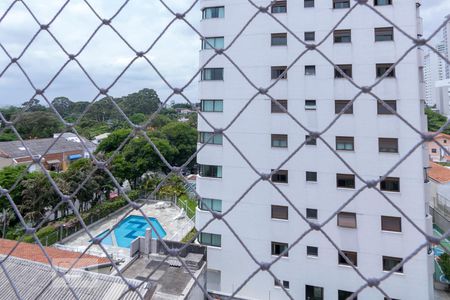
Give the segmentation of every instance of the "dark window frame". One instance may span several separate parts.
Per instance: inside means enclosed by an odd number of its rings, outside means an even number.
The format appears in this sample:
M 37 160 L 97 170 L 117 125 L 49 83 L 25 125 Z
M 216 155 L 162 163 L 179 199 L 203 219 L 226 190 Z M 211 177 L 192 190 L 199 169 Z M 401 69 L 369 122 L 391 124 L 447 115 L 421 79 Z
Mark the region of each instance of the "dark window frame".
M 271 219 L 282 220 L 289 220 L 289 208 L 288 206 L 276 205 L 271 205 Z
M 223 81 L 224 79 L 224 68 L 203 68 L 201 72 L 201 80 L 204 81 Z M 212 72 L 210 78 L 208 80 L 209 76 L 206 76 L 208 71 Z
M 381 191 L 392 192 L 400 192 L 400 178 L 398 177 L 387 177 L 381 181 L 380 184 L 380 189 Z
M 271 147 L 274 148 L 288 148 L 288 135 L 286 134 L 271 134 Z M 285 142 L 285 145 L 281 143 Z M 277 142 L 278 140 L 278 143 L 274 143 Z
M 337 214 L 337 225 L 338 227 L 356 229 L 357 227 L 357 214 L 352 212 L 342 212 L 342 211 Z M 352 221 L 354 224 L 350 225 L 345 224 L 350 221 L 346 220 L 350 218 L 351 216 L 352 217 Z M 342 215 L 345 221 L 341 220 L 340 219 L 340 218 Z
M 315 246 L 307 246 L 306 249 L 307 256 L 314 257 L 318 257 L 319 255 L 319 248 Z
M 383 76 L 394 64 L 390 63 L 378 63 L 380 64 L 376 64 L 376 77 L 379 78 Z M 396 77 L 395 66 L 387 75 L 385 78 L 394 78 Z
M 304 75 L 307 76 L 315 76 L 316 74 L 316 66 L 314 65 L 305 65 L 305 70 Z
M 274 80 L 281 79 L 279 80 L 284 80 L 288 78 L 287 67 L 288 66 L 271 66 L 271 79 Z
M 383 6 L 392 5 L 392 0 L 374 0 L 374 6 Z M 388 3 L 385 3 L 386 2 Z
M 308 31 L 304 32 L 304 40 L 307 41 L 315 41 L 315 31 Z
M 352 68 L 352 64 L 343 64 L 339 65 L 335 65 L 340 68 L 342 72 L 348 76 L 350 78 L 352 78 L 353 73 Z M 334 71 L 335 71 L 334 75 L 335 79 L 340 79 L 340 78 L 344 79 L 345 77 L 341 74 L 337 68 L 335 68 Z
M 379 152 L 382 153 L 399 153 L 398 140 L 397 138 L 380 138 L 382 137 L 378 138 L 378 144 Z
M 219 99 L 202 99 L 201 101 L 200 108 L 201 112 L 223 112 L 223 100 Z M 212 101 L 213 103 L 213 110 L 205 110 L 205 104 L 206 102 L 210 102 Z M 221 109 L 216 109 L 216 102 L 221 102 Z
M 271 179 L 272 182 L 277 183 L 288 183 L 288 170 L 278 170 L 276 173 L 272 174 Z
M 211 233 L 201 232 L 198 237 L 198 242 L 203 245 L 215 247 L 221 247 L 222 245 L 222 238 L 220 234 L 215 234 Z M 218 243 L 213 242 L 213 236 L 218 237 Z
M 402 221 L 401 217 L 387 216 L 381 216 L 381 229 L 382 231 L 397 232 L 402 232 Z
M 341 9 L 350 8 L 350 0 L 333 0 L 333 9 Z
M 347 291 L 343 290 L 338 290 L 338 300 L 344 300 L 349 299 L 354 292 Z M 358 298 L 358 296 L 356 296 L 353 298 L 351 299 L 357 300 Z
M 310 300 L 324 300 L 324 288 L 322 287 L 309 285 L 305 285 L 305 299 Z M 320 294 L 318 295 L 316 297 L 316 294 Z
M 305 145 L 309 145 L 316 146 L 317 144 L 317 139 L 315 138 L 308 140 L 310 137 L 309 135 L 305 135 L 305 141 L 306 141 Z
M 335 44 L 350 43 L 352 42 L 351 33 L 351 29 L 342 29 L 340 30 L 334 30 L 333 35 L 333 40 Z
M 206 7 L 202 9 L 202 19 L 204 20 L 211 19 L 224 18 L 225 16 L 225 7 L 223 6 L 216 6 L 212 7 Z M 206 11 L 209 10 L 216 10 L 214 13 L 212 17 L 208 18 L 206 16 Z M 220 13 L 220 9 L 223 9 L 223 15 L 221 18 Z
M 306 181 L 309 182 L 317 182 L 317 172 L 310 171 L 306 171 L 305 173 Z
M 379 42 L 394 41 L 394 27 L 379 27 L 374 29 L 375 38 L 375 42 Z
M 271 105 L 271 113 L 285 113 L 277 104 L 272 101 L 270 101 Z M 288 108 L 288 100 L 280 99 L 278 100 L 274 100 L 277 102 L 286 109 L 287 112 Z
M 355 189 L 356 183 L 356 179 L 354 174 L 347 174 L 337 173 L 336 176 L 336 184 L 337 188 L 350 189 Z
M 334 148 L 338 151 L 355 151 L 355 142 L 354 137 L 348 136 L 336 136 L 335 139 L 336 147 Z
M 287 1 L 276 1 L 272 4 L 271 9 L 271 13 L 275 14 L 280 13 L 287 13 Z
M 382 256 L 382 259 L 383 271 L 390 271 L 403 261 L 403 259 L 402 258 L 387 256 Z M 400 269 L 393 273 L 403 273 L 403 267 L 402 265 Z M 392 264 L 395 263 L 395 265 Z
M 355 267 L 358 265 L 357 258 L 357 252 L 353 251 L 348 251 L 342 250 L 343 253 L 350 261 Z M 340 253 L 338 251 L 338 264 L 341 265 L 350 266 L 350 265 Z
M 318 209 L 308 208 L 306 208 L 306 218 L 309 219 L 317 220 L 318 218 Z
M 350 100 L 335 100 L 335 114 L 339 114 L 342 110 L 343 112 L 342 114 L 353 114 L 353 102 L 345 111 L 343 111 L 345 107 L 352 101 Z
M 378 101 L 377 102 L 377 114 L 380 115 L 393 115 L 393 113 L 388 110 L 383 104 Z M 383 100 L 384 103 L 390 107 L 396 112 L 397 112 L 397 101 L 395 100 Z
M 271 36 L 271 46 L 287 46 L 287 33 L 272 33 Z
M 288 248 L 289 248 L 289 243 L 279 242 L 272 241 L 271 244 L 271 255 L 280 256 L 283 251 Z M 288 251 L 281 256 L 285 257 L 288 257 L 289 255 L 289 251 Z
M 304 8 L 314 8 L 315 6 L 315 0 L 304 0 Z

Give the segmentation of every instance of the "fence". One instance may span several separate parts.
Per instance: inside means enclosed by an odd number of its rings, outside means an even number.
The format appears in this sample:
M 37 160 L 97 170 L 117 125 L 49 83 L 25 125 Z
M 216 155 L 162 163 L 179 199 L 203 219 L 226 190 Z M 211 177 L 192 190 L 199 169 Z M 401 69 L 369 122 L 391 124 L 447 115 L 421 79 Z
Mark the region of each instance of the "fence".
M 0 119 L 5 127 L 0 130 L 10 129 L 19 140 L 28 155 L 33 157 L 34 164 L 39 166 L 61 200 L 52 208 L 57 211 L 60 205 L 68 204 L 75 213 L 81 228 L 84 229 L 92 239 L 92 244 L 98 245 L 113 263 L 111 256 L 101 244 L 103 238 L 94 238 L 87 227 L 90 221 L 84 220 L 72 201 L 81 188 L 86 184 L 97 170 L 105 171 L 118 190 L 122 192 L 131 210 L 139 210 L 151 226 L 157 232 L 148 218 L 141 209 L 142 203 L 135 202 L 128 198 L 110 169 L 110 164 L 120 151 L 136 135 L 142 136 L 156 153 L 166 167 L 171 171 L 152 193 L 155 195 L 170 175 L 179 176 L 187 184 L 186 179 L 181 175 L 181 170 L 192 162 L 200 151 L 204 149 L 204 144 L 181 166 L 171 165 L 145 130 L 165 106 L 174 97 L 181 97 L 191 104 L 194 102 L 185 95 L 185 90 L 209 62 L 219 55 L 231 62 L 255 90 L 255 94 L 267 96 L 313 138 L 328 145 L 322 136 L 345 113 L 342 111 L 330 122 L 330 125 L 321 132 L 315 132 L 302 125 L 300 121 L 278 104 L 269 93 L 292 66 L 302 59 L 302 56 L 309 51 L 318 53 L 359 91 L 347 106 L 352 105 L 361 94 L 369 94 L 411 129 L 415 131 L 421 139 L 414 148 L 406 152 L 392 168 L 377 180 L 365 180 L 332 147 L 329 147 L 336 157 L 365 185 L 345 203 L 350 203 L 363 189 L 374 189 L 398 212 L 423 235 L 427 242 L 417 245 L 417 249 L 403 259 L 402 262 L 379 278 L 366 278 L 352 263 L 336 244 L 330 241 L 339 253 L 364 282 L 348 299 L 355 299 L 365 288 L 376 288 L 386 298 L 391 299 L 383 289 L 381 282 L 389 280 L 393 273 L 403 267 L 421 250 L 425 249 L 430 243 L 439 243 L 450 234 L 447 231 L 440 240 L 426 233 L 384 193 L 376 185 L 406 160 L 414 150 L 421 146 L 424 142 L 435 141 L 450 156 L 446 148 L 434 139 L 438 133 L 442 132 L 450 123 L 449 121 L 435 133 L 428 134 L 416 128 L 398 112 L 395 111 L 372 91 L 381 81 L 383 81 L 405 56 L 418 47 L 428 48 L 448 65 L 450 61 L 428 43 L 445 25 L 444 21 L 429 38 L 412 37 L 365 0 L 352 1 L 347 13 L 332 28 L 324 40 L 316 44 L 309 44 L 292 32 L 270 9 L 273 3 L 264 3 L 264 6 L 259 6 L 252 0 L 243 0 L 254 8 L 254 16 L 248 20 L 247 27 L 259 15 L 278 22 L 293 37 L 293 39 L 304 46 L 304 51 L 298 57 L 270 86 L 259 88 L 245 75 L 239 65 L 234 64 L 232 58 L 226 54 L 233 43 L 224 49 L 216 49 L 186 17 L 198 12 L 193 9 L 201 0 L 192 1 L 192 5 L 185 12 L 176 12 L 163 0 L 158 0 L 173 18 L 151 45 L 143 51 L 137 50 L 127 41 L 127 36 L 122 35 L 119 29 L 115 27 L 115 18 L 132 2 L 131 0 L 122 1 L 122 4 L 111 17 L 102 16 L 88 0 L 80 1 L 87 5 L 92 14 L 98 20 L 98 26 L 86 37 L 86 42 L 77 53 L 69 53 L 56 36 L 52 34 L 52 26 L 57 26 L 55 21 L 60 19 L 70 0 L 65 1 L 48 24 L 41 23 L 39 16 L 34 13 L 32 6 L 29 5 L 30 0 L 12 0 L 7 9 L 1 12 L 0 26 L 17 6 L 21 6 L 30 15 L 38 27 L 38 30 L 17 58 L 0 42 L 1 48 L 8 59 L 7 66 L 0 73 L 1 80 L 9 68 L 18 67 L 19 72 L 25 77 L 28 85 L 33 91 L 28 105 L 10 121 L 2 113 Z M 331 38 L 333 30 L 360 6 L 382 18 L 411 41 L 411 47 L 370 86 L 360 86 L 320 50 L 320 46 L 327 39 Z M 43 165 L 41 157 L 36 157 L 25 144 L 16 127 L 17 123 L 33 102 L 34 97 L 42 97 L 67 131 L 75 133 L 88 153 L 96 169 L 79 183 L 79 189 L 71 195 L 65 195 Z M 152 62 L 149 54 L 154 46 L 175 22 L 185 23 L 216 52 L 207 63 L 200 68 L 184 86 L 175 87 L 170 84 L 170 78 L 165 78 Z M 110 94 L 111 89 L 137 59 L 145 60 L 172 92 L 144 124 L 134 124 Z M 110 157 L 102 159 L 90 151 L 76 130 L 76 126 L 100 97 L 106 97 L 133 130 Z M 101 86 L 96 82 L 95 76 L 91 75 L 81 59 L 78 59 L 102 27 L 108 28 L 135 54 L 135 57 L 109 85 Z M 59 114 L 58 111 L 47 97 L 46 93 L 54 83 L 59 74 L 72 62 L 78 66 L 95 88 L 96 95 L 81 117 L 70 123 Z M 50 37 L 65 56 L 65 64 L 55 74 L 51 74 L 50 80 L 44 85 L 37 85 L 29 73 L 27 64 L 23 58 L 24 55 L 41 33 L 48 33 Z M 319 231 L 325 235 L 324 227 L 345 205 L 340 208 L 323 225 L 309 221 L 285 195 L 283 198 L 311 228 L 301 236 L 270 263 L 261 262 L 254 258 L 243 240 L 240 239 L 238 231 L 232 231 L 233 234 L 258 267 L 254 274 L 259 272 L 267 272 L 268 276 L 279 282 L 279 279 L 270 269 L 280 260 L 284 254 L 291 250 L 298 242 L 311 231 Z M 45 222 L 42 222 L 31 228 L 25 221 L 11 194 L 17 184 L 0 188 L 0 197 L 8 201 L 25 231 L 25 235 L 33 238 L 43 253 L 47 253 L 42 244 L 48 243 L 39 239 L 36 233 Z M 214 127 L 208 120 L 208 116 L 199 111 L 199 117 L 206 121 L 214 132 L 221 133 L 258 176 L 258 181 L 267 181 L 276 189 L 275 185 L 267 179 L 277 172 L 304 146 L 304 143 L 279 166 L 269 174 L 262 174 L 251 164 L 251 161 L 240 151 L 238 146 L 234 144 L 227 131 L 229 125 L 223 129 Z M 189 269 L 180 256 L 190 245 L 167 244 L 159 235 L 158 238 L 167 255 L 178 259 L 185 271 L 188 272 L 207 298 L 213 299 Z M 236 205 L 242 198 L 236 199 L 235 204 L 229 210 L 219 213 L 208 209 L 211 214 L 211 220 L 192 239 L 193 242 L 206 227 L 214 220 L 227 224 L 227 216 L 233 209 L 240 209 Z M 129 287 L 127 294 L 136 294 L 138 298 L 143 299 L 136 286 L 131 285 L 114 263 L 112 264 L 118 275 Z M 67 286 L 58 288 L 68 288 L 75 299 L 83 299 L 64 277 L 76 263 L 65 274 L 54 268 L 50 260 L 49 262 L 56 274 L 61 275 Z M 233 299 L 254 275 L 249 276 L 230 296 Z M 17 289 L 13 281 L 9 282 L 19 299 L 24 299 L 23 291 Z M 0 262 L 0 267 L 6 277 L 10 272 L 5 268 L 4 262 L 10 255 Z M 286 297 L 293 299 L 289 290 L 282 285 L 280 287 Z M 238 31 L 234 40 L 242 36 L 245 27 Z M 244 108 L 237 113 L 233 122 L 242 115 Z M 61 136 L 48 146 L 47 153 Z M 43 286 L 42 289 L 48 289 L 51 285 Z M 141 285 L 150 278 L 152 272 Z M 249 100 L 249 104 L 256 96 Z M 450 251 L 443 246 L 446 252 Z

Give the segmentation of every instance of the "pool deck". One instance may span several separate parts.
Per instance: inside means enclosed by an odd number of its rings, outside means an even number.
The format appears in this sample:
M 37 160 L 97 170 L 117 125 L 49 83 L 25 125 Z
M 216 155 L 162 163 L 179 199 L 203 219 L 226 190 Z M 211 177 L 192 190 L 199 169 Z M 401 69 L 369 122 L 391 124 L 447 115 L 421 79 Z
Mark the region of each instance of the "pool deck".
M 165 240 L 181 241 L 184 236 L 191 231 L 195 224 L 187 216 L 181 219 L 174 219 L 180 214 L 181 209 L 172 204 L 170 207 L 164 208 L 158 208 L 157 203 L 143 205 L 142 210 L 146 216 L 156 218 L 166 232 Z M 108 217 L 103 220 L 88 226 L 90 233 L 94 236 L 96 236 L 108 229 L 122 220 L 126 214 L 142 216 L 142 214 L 138 211 L 128 208 Z M 90 243 L 91 237 L 84 231 L 80 231 L 67 238 L 56 247 L 67 249 L 78 252 L 83 252 Z M 109 254 L 113 256 L 113 259 L 120 258 L 130 258 L 130 249 L 115 246 L 103 245 Z M 106 256 L 98 245 L 94 245 L 89 248 L 88 253 Z

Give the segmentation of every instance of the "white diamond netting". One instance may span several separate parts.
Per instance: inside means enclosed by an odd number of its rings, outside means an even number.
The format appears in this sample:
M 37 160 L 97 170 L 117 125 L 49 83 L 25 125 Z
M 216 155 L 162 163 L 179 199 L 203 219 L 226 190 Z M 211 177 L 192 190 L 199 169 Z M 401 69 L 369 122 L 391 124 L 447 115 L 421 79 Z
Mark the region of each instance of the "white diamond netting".
M 145 130 L 169 101 L 175 96 L 181 97 L 190 104 L 195 103 L 184 92 L 198 76 L 203 68 L 207 66 L 215 57 L 224 56 L 254 90 L 254 94 L 236 115 L 229 124 L 222 128 L 217 128 L 208 120 L 208 116 L 199 111 L 197 115 L 205 121 L 215 133 L 220 133 L 255 173 L 259 176 L 234 203 L 229 209 L 220 214 L 208 208 L 211 218 L 196 234 L 192 241 L 214 220 L 222 221 L 255 263 L 254 272 L 234 290 L 231 299 L 259 272 L 266 272 L 276 280 L 279 280 L 270 268 L 286 253 L 294 247 L 308 234 L 313 231 L 318 231 L 330 242 L 365 283 L 349 299 L 353 299 L 365 288 L 374 288 L 390 300 L 389 295 L 379 286 L 420 251 L 432 244 L 438 244 L 450 235 L 448 231 L 440 238 L 430 236 L 419 227 L 403 210 L 376 186 L 387 177 L 420 146 L 425 142 L 434 141 L 449 155 L 445 147 L 433 139 L 449 125 L 449 120 L 437 133 L 429 134 L 416 128 L 406 119 L 377 96 L 373 91 L 408 54 L 418 47 L 427 47 L 449 65 L 449 60 L 428 44 L 449 20 L 445 20 L 433 34 L 425 39 L 412 37 L 364 0 L 355 1 L 341 19 L 322 40 L 315 44 L 305 42 L 270 12 L 271 2 L 261 8 L 251 0 L 247 0 L 254 8 L 254 14 L 224 49 L 215 49 L 215 53 L 198 70 L 185 85 L 176 88 L 170 84 L 171 79 L 164 77 L 152 61 L 149 54 L 160 39 L 175 22 L 183 23 L 202 39 L 209 43 L 196 27 L 185 18 L 187 14 L 198 13 L 192 10 L 200 1 L 196 0 L 185 12 L 174 12 L 163 0 L 158 0 L 173 17 L 173 18 L 146 50 L 137 50 L 114 26 L 115 19 L 132 0 L 125 1 L 113 15 L 108 18 L 100 15 L 88 0 L 83 1 L 98 20 L 98 26 L 86 39 L 84 45 L 75 53 L 68 52 L 60 41 L 52 33 L 52 25 L 60 16 L 70 1 L 66 0 L 48 24 L 42 24 L 25 0 L 14 0 L 0 18 L 0 24 L 15 6 L 23 5 L 38 25 L 38 29 L 20 54 L 16 57 L 11 56 L 0 40 L 0 46 L 10 61 L 0 73 L 0 78 L 4 77 L 7 70 L 14 65 L 19 68 L 34 92 L 29 101 L 30 105 L 36 96 L 42 97 L 65 127 L 65 132 L 72 132 L 80 137 L 75 127 L 100 97 L 107 97 L 116 110 L 133 129 L 131 133 L 107 160 L 103 160 L 90 151 L 81 137 L 80 140 L 95 166 L 94 170 L 82 181 L 74 192 L 68 195 L 63 193 L 42 163 L 42 157 L 34 157 L 15 127 L 21 116 L 20 112 L 14 120 L 9 120 L 0 113 L 0 119 L 7 126 L 0 129 L 1 133 L 7 128 L 13 131 L 28 153 L 40 167 L 60 199 L 59 203 L 53 207 L 53 212 L 63 205 L 68 205 L 73 211 L 83 228 L 92 240 L 91 244 L 80 256 L 86 253 L 92 245 L 98 245 L 112 263 L 112 258 L 101 243 L 103 238 L 94 237 L 87 227 L 73 201 L 83 187 L 98 170 L 103 171 L 107 174 L 129 204 L 130 211 L 117 221 L 116 226 L 133 210 L 139 211 L 153 229 L 154 226 L 141 208 L 145 203 L 138 203 L 130 200 L 110 170 L 110 164 L 114 158 L 133 137 L 140 135 L 149 143 L 166 167 L 171 171 L 156 188 L 150 197 L 156 194 L 172 174 L 187 182 L 181 173 L 182 169 L 192 162 L 200 151 L 206 146 L 205 142 L 183 165 L 175 166 L 170 164 Z M 275 169 L 269 174 L 263 174 L 252 164 L 251 159 L 245 155 L 227 134 L 227 130 L 231 127 L 258 95 L 263 95 L 267 97 L 293 120 L 302 130 L 307 132 L 311 139 L 320 140 L 363 184 L 353 195 L 322 223 L 315 223 L 307 218 L 270 178 L 301 150 L 307 140 L 296 149 Z M 339 114 L 321 131 L 312 131 L 274 99 L 270 94 L 271 89 L 277 84 L 283 75 L 266 87 L 260 87 L 254 84 L 227 52 L 242 35 L 255 18 L 261 15 L 271 18 L 287 31 L 295 40 L 304 45 L 304 49 L 291 63 L 282 74 L 286 74 L 308 51 L 314 51 L 322 57 L 359 91 Z M 424 241 L 397 266 L 379 278 L 367 278 L 345 255 L 323 228 L 328 223 L 363 191 L 372 188 L 424 236 Z M 326 132 L 330 129 L 345 112 L 363 94 L 369 94 L 416 133 L 421 140 L 411 149 L 381 177 L 377 180 L 366 180 L 353 169 L 322 136 Z M 332 36 L 333 31 L 356 9 L 365 9 L 382 18 L 411 41 L 411 46 L 386 72 L 370 86 L 360 86 L 321 51 L 321 45 Z M 238 231 L 227 220 L 227 215 L 233 210 L 239 209 L 238 205 L 244 197 L 262 181 L 269 183 L 310 227 L 273 261 L 264 262 L 255 257 L 241 238 Z M 134 124 L 112 97 L 108 93 L 137 60 L 144 60 L 172 92 L 160 105 L 156 112 L 142 125 Z M 109 27 L 135 55 L 118 76 L 107 86 L 99 86 L 78 58 L 94 38 L 102 27 Z M 70 62 L 75 62 L 98 93 L 78 119 L 72 123 L 66 122 L 46 96 L 46 92 Z M 27 66 L 21 63 L 21 59 L 39 35 L 46 31 L 65 55 L 66 61 L 44 86 L 36 86 L 27 72 Z M 49 220 L 45 218 L 33 227 L 28 227 L 19 209 L 10 194 L 19 183 L 20 178 L 15 184 L 7 189 L 0 187 L 0 198 L 5 196 L 25 230 L 25 235 L 31 235 L 48 260 L 55 273 L 63 279 L 75 299 L 82 299 L 71 286 L 65 275 L 75 266 L 76 262 L 65 272 L 61 272 L 55 267 L 35 232 Z M 172 250 L 155 230 L 163 246 L 169 254 L 147 278 L 147 279 L 171 256 L 176 257 L 207 298 L 212 298 L 178 254 L 188 246 Z M 22 300 L 21 293 L 10 278 L 4 264 L 12 252 L 0 261 L 0 266 L 7 277 L 18 298 Z M 129 287 L 128 293 L 137 293 L 142 298 L 138 289 L 127 280 L 113 263 L 118 275 Z M 286 297 L 293 299 L 288 289 L 281 285 Z M 56 144 L 61 135 L 48 148 L 47 152 Z M 450 250 L 442 245 L 446 252 L 450 254 Z M 200 195 L 193 191 L 199 200 Z M 24 107 L 22 113 L 29 108 Z

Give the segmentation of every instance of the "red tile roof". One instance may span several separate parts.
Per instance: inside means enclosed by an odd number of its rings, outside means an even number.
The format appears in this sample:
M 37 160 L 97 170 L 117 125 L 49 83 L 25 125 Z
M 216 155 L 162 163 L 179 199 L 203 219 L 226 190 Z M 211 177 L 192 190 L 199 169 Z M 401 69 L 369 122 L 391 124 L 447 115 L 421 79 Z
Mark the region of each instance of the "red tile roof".
M 12 256 L 45 264 L 49 264 L 48 260 L 38 245 L 21 242 L 14 250 L 11 254 Z M 44 247 L 53 264 L 63 268 L 68 268 L 83 254 L 81 253 L 68 251 L 50 247 Z M 84 254 L 75 265 L 74 268 L 84 268 L 89 266 L 93 266 L 110 262 L 108 258 Z M 8 255 L 16 245 L 18 241 L 4 239 L 0 239 L 0 255 Z
M 442 166 L 433 162 L 429 162 L 430 168 L 428 171 L 428 176 L 432 179 L 440 183 L 445 183 L 450 182 L 450 169 Z
M 450 135 L 444 133 L 440 133 L 436 135 L 435 139 L 441 138 L 445 138 L 450 139 Z M 428 132 L 431 134 L 435 134 L 437 132 Z

